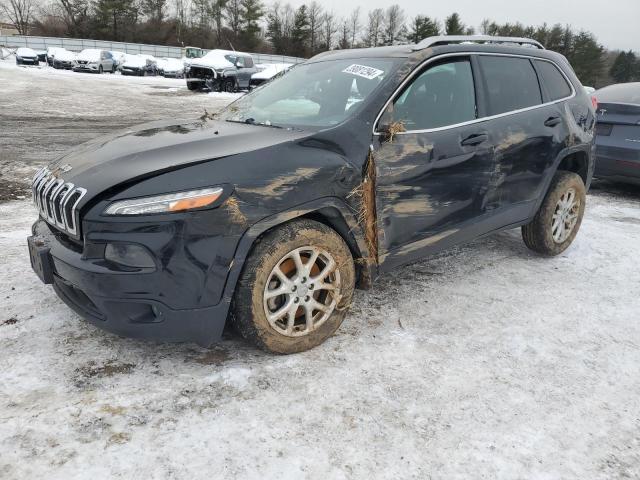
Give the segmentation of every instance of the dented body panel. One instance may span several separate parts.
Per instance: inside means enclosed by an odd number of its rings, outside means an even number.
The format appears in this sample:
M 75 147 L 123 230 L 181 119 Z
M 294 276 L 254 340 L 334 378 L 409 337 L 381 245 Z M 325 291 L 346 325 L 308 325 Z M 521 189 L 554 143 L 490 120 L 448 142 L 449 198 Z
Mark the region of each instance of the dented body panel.
M 414 51 L 408 46 L 322 54 L 309 62 L 349 58 L 366 65 L 367 58 L 398 58 L 397 67 L 359 107 L 354 115 L 328 128 L 272 128 L 268 126 L 233 123 L 205 117 L 197 120 L 148 124 L 89 142 L 67 153 L 49 167 L 62 179 L 87 189 L 78 206 L 81 222 L 80 238 L 72 238 L 40 218 L 32 232 L 47 246 L 52 261 L 54 289 L 65 302 L 94 324 L 123 335 L 179 341 L 190 340 L 206 346 L 220 337 L 243 264 L 260 235 L 288 221 L 305 215 L 328 224 L 346 240 L 356 262 L 360 286 L 367 287 L 377 275 L 389 269 L 490 232 L 527 223 L 533 217 L 558 166 L 568 158 L 586 158 L 584 181 L 588 186 L 592 173 L 594 111 L 574 75 L 557 54 L 512 47 L 457 45 Z M 399 131 L 387 137 L 379 131 L 379 118 L 408 77 L 441 55 L 510 54 L 514 52 L 554 60 L 571 80 L 575 93 L 571 99 L 522 112 L 430 132 Z M 115 201 L 212 186 L 223 187 L 223 194 L 213 208 L 177 213 L 122 217 L 104 216 L 105 207 Z M 105 247 L 109 243 L 141 245 L 154 258 L 155 268 L 145 271 L 123 268 L 105 260 Z M 466 139 L 481 134 L 485 140 L 478 144 L 465 144 Z M 560 117 L 561 125 L 544 126 L 549 117 Z

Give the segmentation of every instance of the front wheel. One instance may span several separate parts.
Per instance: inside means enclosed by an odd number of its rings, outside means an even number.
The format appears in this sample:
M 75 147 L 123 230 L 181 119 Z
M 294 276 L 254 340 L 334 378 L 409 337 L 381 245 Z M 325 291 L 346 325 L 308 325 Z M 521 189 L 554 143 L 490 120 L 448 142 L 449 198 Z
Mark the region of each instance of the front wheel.
M 289 354 L 308 350 L 322 343 L 339 328 L 351 303 L 355 282 L 355 271 L 353 259 L 346 243 L 335 231 L 321 223 L 306 219 L 291 222 L 275 229 L 262 238 L 246 261 L 234 295 L 232 311 L 232 321 L 237 330 L 246 338 L 261 348 L 274 353 Z
M 103 69 L 102 65 L 100 65 L 98 71 L 99 74 L 103 74 Z
M 558 171 L 554 177 L 548 192 L 539 210 L 536 214 L 532 222 L 522 227 L 522 235 L 525 245 L 532 250 L 543 255 L 552 256 L 558 255 L 568 248 L 575 238 L 580 228 L 584 213 L 586 201 L 586 189 L 581 177 L 575 173 L 566 171 Z
M 235 81 L 232 79 L 226 79 L 223 85 L 223 91 L 228 93 L 232 93 L 236 91 Z

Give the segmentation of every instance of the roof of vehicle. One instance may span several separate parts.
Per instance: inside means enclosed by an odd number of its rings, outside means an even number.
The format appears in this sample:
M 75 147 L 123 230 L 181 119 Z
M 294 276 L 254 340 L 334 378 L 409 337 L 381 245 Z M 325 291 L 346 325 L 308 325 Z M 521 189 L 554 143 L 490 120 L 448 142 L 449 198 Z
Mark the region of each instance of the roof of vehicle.
M 431 37 L 417 44 L 399 45 L 369 48 L 340 50 L 325 52 L 312 57 L 313 62 L 317 60 L 360 58 L 407 58 L 411 57 L 426 58 L 437 54 L 453 52 L 479 52 L 534 56 L 555 60 L 565 59 L 561 54 L 541 48 L 542 46 L 533 40 L 530 45 L 520 45 L 519 43 L 528 39 L 516 38 L 509 39 L 502 37 L 470 36 L 463 37 L 455 36 L 441 36 L 439 37 Z M 487 38 L 495 39 L 495 43 L 488 43 Z M 452 43 L 446 43 L 448 38 L 452 39 Z
M 16 54 L 21 55 L 19 54 L 26 55 L 24 54 L 31 55 L 35 55 L 36 53 L 33 49 L 26 47 L 20 47 L 16 50 Z
M 599 102 L 604 103 L 623 103 L 640 105 L 640 82 L 632 82 L 630 83 L 616 84 L 608 86 L 596 91 L 595 94 Z

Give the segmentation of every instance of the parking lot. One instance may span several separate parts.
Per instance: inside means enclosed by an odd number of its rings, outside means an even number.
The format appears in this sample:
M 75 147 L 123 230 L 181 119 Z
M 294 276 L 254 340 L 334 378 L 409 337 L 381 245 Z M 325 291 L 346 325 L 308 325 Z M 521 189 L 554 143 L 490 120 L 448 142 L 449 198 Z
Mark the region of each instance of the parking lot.
M 517 231 L 508 231 L 457 248 L 379 279 L 371 291 L 358 292 L 349 316 L 335 336 L 313 351 L 291 356 L 267 355 L 229 333 L 223 342 L 209 349 L 188 345 L 155 344 L 120 338 L 88 325 L 66 307 L 30 270 L 25 238 L 37 213 L 24 196 L 24 183 L 36 168 L 71 146 L 107 132 L 149 120 L 198 116 L 228 103 L 235 95 L 190 93 L 181 80 L 54 72 L 47 68 L 20 68 L 0 63 L 0 255 L 4 269 L 0 279 L 0 478 L 313 478 L 564 478 L 587 479 L 640 478 L 640 260 L 637 253 L 640 234 L 640 189 L 597 182 L 589 196 L 584 222 L 574 245 L 556 259 L 540 258 L 525 248 Z

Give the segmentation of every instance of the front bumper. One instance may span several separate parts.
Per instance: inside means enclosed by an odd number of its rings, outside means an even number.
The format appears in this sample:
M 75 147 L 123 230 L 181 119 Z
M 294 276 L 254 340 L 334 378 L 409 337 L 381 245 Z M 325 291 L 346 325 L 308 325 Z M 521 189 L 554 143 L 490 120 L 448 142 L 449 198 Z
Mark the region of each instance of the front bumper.
M 55 292 L 68 306 L 91 324 L 116 334 L 134 338 L 172 342 L 193 342 L 206 347 L 220 339 L 225 325 L 230 303 L 229 299 L 221 299 L 216 305 L 178 308 L 168 304 L 171 299 L 167 299 L 159 289 L 158 284 L 165 275 L 175 275 L 175 272 L 160 271 L 152 274 L 121 271 L 109 271 L 95 261 L 87 258 L 87 252 L 71 244 L 40 219 L 32 226 L 32 233 L 44 250 L 43 254 L 50 268 L 47 283 L 52 283 Z M 221 279 L 223 288 L 226 278 Z M 176 290 L 176 296 L 180 296 L 180 292 Z
M 79 64 L 77 64 L 73 66 L 73 71 L 78 72 L 98 72 L 99 70 L 99 66 L 97 65 Z

